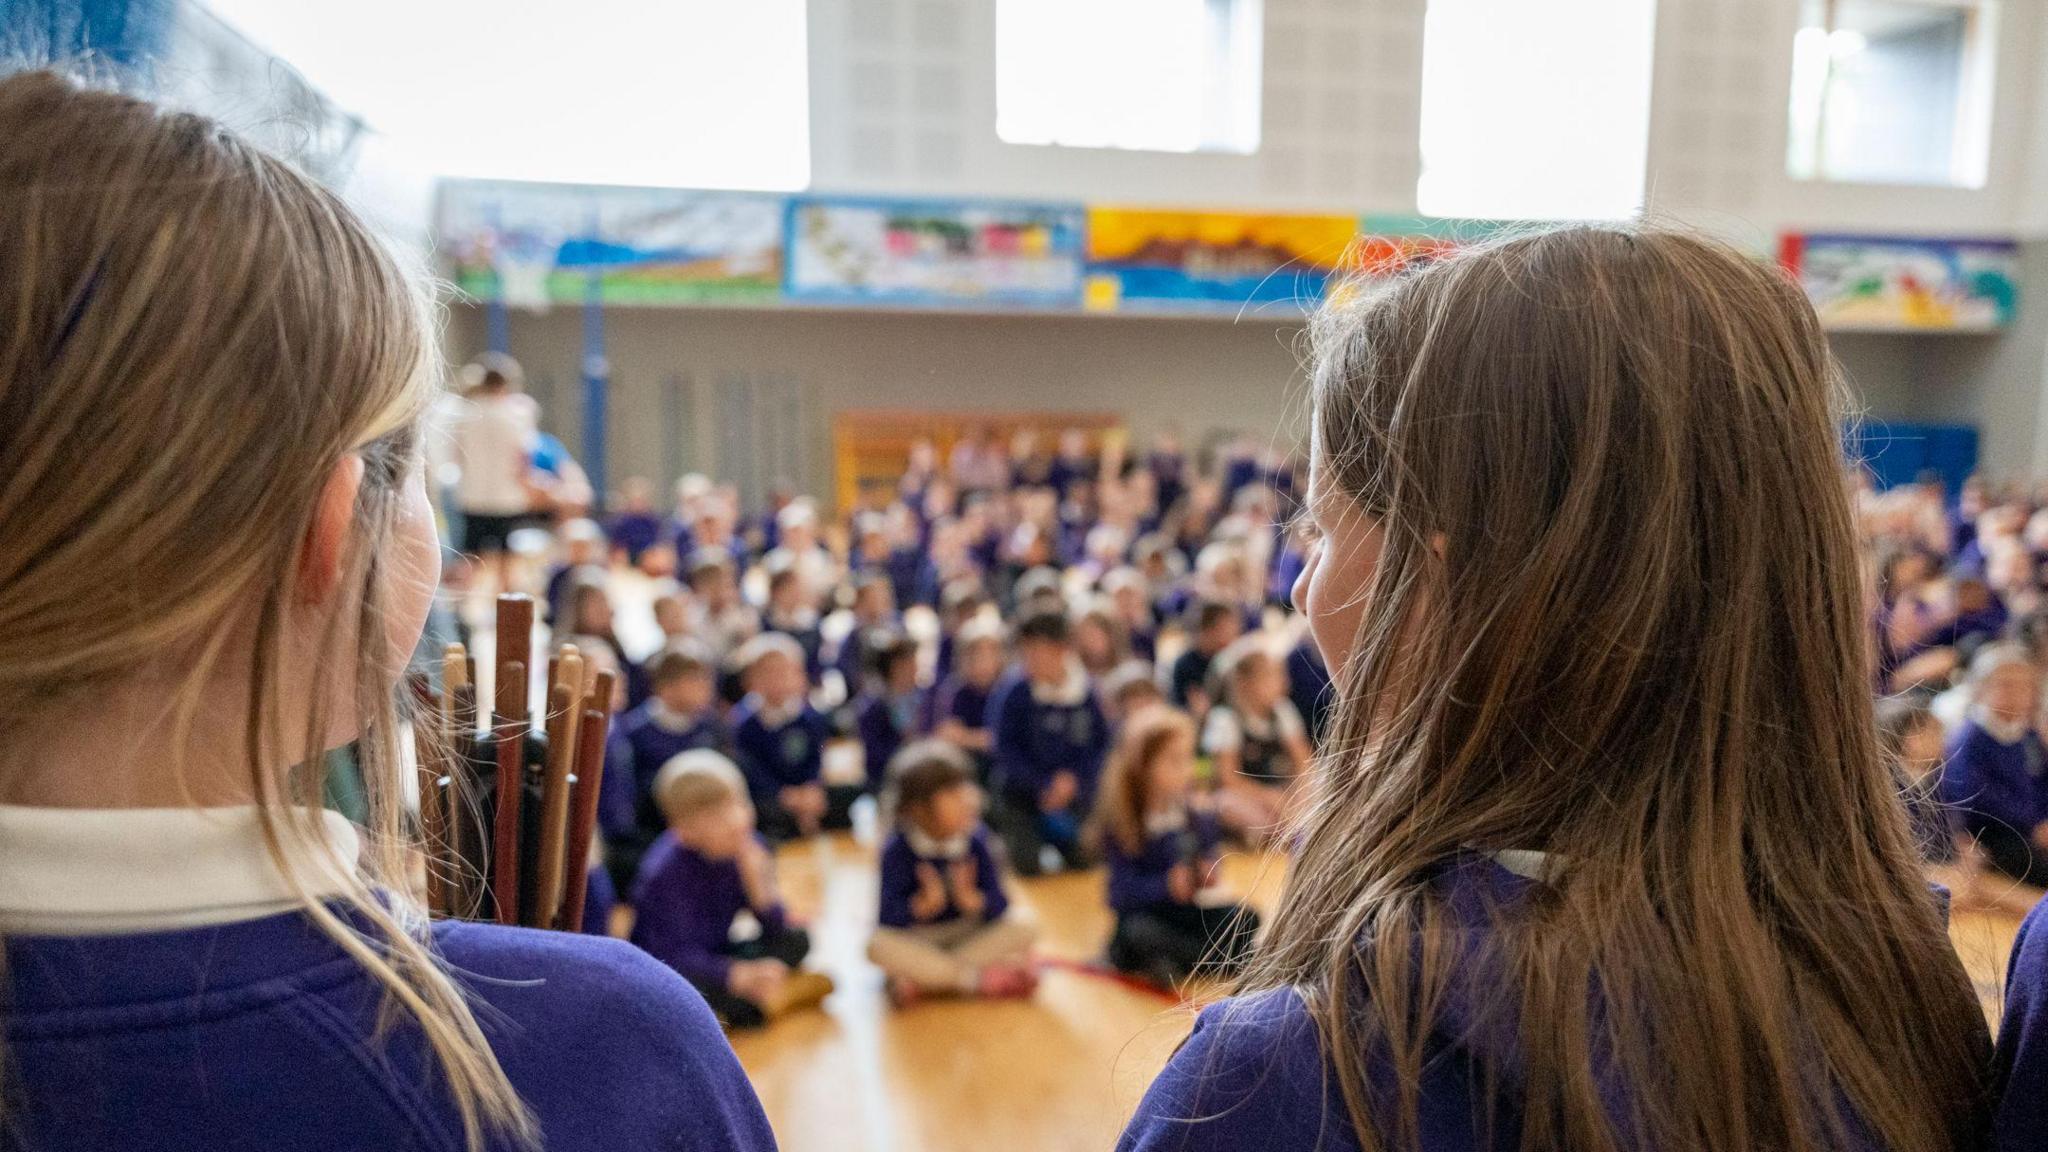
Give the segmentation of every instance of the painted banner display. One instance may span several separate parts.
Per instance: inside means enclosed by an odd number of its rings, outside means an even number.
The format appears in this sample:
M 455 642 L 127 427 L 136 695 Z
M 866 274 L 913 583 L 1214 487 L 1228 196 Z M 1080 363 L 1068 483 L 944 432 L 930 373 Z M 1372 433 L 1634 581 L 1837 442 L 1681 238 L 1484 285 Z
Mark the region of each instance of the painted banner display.
M 479 299 L 535 308 L 586 300 L 589 274 L 595 271 L 606 304 L 655 305 L 774 303 L 779 297 L 785 197 L 762 193 L 466 181 L 443 181 L 437 215 L 439 249 L 459 288 Z
M 1331 275 L 1338 271 L 1359 228 L 1356 217 L 1328 215 L 1265 215 L 1092 206 L 1088 211 L 1088 307 L 1093 310 L 1150 309 L 1231 309 L 1274 304 L 1305 308 L 1319 300 Z
M 792 301 L 939 307 L 990 305 L 1029 308 L 1070 308 L 1078 305 L 1081 291 L 1083 212 L 1080 206 L 1054 203 L 917 201 L 840 197 L 803 197 L 790 201 L 787 211 L 789 247 L 783 291 Z
M 2017 305 L 2017 245 L 2008 241 L 1965 239 L 1946 240 L 1883 236 L 1794 234 L 1781 238 L 1781 263 L 1796 274 L 1827 329 L 1857 331 L 1993 331 L 2010 323 Z
M 437 245 L 442 268 L 472 299 L 539 310 L 555 303 L 667 306 L 812 304 L 1218 315 L 1297 314 L 1324 301 L 1343 279 L 1389 274 L 1531 224 L 1386 215 L 1267 214 L 1000 201 L 934 200 L 452 180 L 439 185 Z M 1780 239 L 1779 258 L 1800 280 L 1827 329 L 1852 331 L 1985 332 L 2011 324 L 2017 305 L 2017 245 L 2009 240 L 1792 233 Z

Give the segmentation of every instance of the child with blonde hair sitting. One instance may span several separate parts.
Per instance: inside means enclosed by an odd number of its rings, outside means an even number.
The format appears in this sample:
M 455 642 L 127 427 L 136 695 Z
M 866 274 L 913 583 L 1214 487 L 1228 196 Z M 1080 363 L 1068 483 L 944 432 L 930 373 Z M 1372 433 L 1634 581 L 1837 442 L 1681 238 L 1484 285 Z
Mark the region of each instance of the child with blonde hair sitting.
M 809 934 L 789 920 L 776 888 L 771 854 L 757 832 L 744 778 L 729 758 L 700 748 L 677 755 L 656 776 L 653 793 L 670 825 L 643 857 L 631 900 L 637 914 L 630 940 L 670 966 L 696 986 L 724 1023 L 733 1028 L 757 1027 L 774 1018 L 819 1003 L 833 988 L 829 977 L 798 968 L 810 948 Z

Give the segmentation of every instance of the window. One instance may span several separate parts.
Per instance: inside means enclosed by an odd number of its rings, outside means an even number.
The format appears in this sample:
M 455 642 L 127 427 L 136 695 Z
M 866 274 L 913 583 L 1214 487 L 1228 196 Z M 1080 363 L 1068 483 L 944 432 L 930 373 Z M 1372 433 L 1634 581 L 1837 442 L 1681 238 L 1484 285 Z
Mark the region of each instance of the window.
M 632 185 L 796 190 L 809 184 L 808 56 L 805 0 L 538 0 L 526 4 L 491 0 L 207 0 L 207 7 L 254 42 L 294 66 L 317 88 L 364 121 L 409 168 L 434 175 Z
M 1523 0 L 1430 0 L 1425 21 L 1418 208 L 1431 216 L 1503 219 L 1609 219 L 1629 217 L 1640 211 L 1645 187 L 1655 0 L 1576 0 L 1569 4 L 1538 4 Z
M 1855 182 L 1982 187 L 1985 181 L 1988 153 L 1996 16 L 1994 4 L 1977 0 L 1802 0 L 1802 25 L 1795 40 L 1787 171 L 1795 178 Z
M 1182 152 L 1255 152 L 1259 145 L 1262 0 L 997 0 L 996 79 L 998 137 L 1007 143 Z

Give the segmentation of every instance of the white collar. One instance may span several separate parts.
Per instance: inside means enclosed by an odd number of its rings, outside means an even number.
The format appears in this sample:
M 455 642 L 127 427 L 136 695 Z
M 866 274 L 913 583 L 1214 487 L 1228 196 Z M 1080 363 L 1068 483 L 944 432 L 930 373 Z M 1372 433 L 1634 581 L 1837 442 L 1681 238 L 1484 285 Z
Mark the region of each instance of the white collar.
M 1160 811 L 1146 813 L 1142 823 L 1149 838 L 1180 832 L 1188 827 L 1190 821 L 1188 807 L 1183 803 L 1179 803 Z
M 2009 723 L 2000 719 L 1981 706 L 1973 705 L 1969 711 L 1970 718 L 1999 745 L 2009 746 L 2020 743 L 2026 736 L 2029 726 L 2025 720 Z
M 652 724 L 663 731 L 672 734 L 680 734 L 690 731 L 698 722 L 698 716 L 677 711 L 669 707 L 657 696 L 650 696 L 649 701 L 649 719 Z
M 804 700 L 800 696 L 786 705 L 780 707 L 769 704 L 763 697 L 755 696 L 755 714 L 765 727 L 771 729 L 779 729 L 797 718 L 803 710 Z
M 937 858 L 951 860 L 965 857 L 969 851 L 971 834 L 964 834 L 939 840 L 926 833 L 912 822 L 906 819 L 903 830 L 906 842 L 915 854 L 923 858 Z
M 258 808 L 73 809 L 0 805 L 0 934 L 77 936 L 167 931 L 255 919 L 303 907 L 264 846 Z M 316 900 L 346 892 L 350 879 L 335 866 L 354 872 L 361 848 L 355 827 L 341 814 L 324 810 L 320 815 L 332 862 L 321 852 L 302 871 L 307 894 Z
M 1050 705 L 1069 706 L 1079 705 L 1087 698 L 1089 687 L 1088 675 L 1077 657 L 1070 657 L 1067 664 L 1067 676 L 1061 684 L 1047 687 L 1027 678 L 1033 698 L 1037 703 Z
M 1495 862 L 1506 871 L 1527 879 L 1548 882 L 1556 870 L 1549 853 L 1540 850 L 1518 849 L 1501 849 L 1491 853 Z

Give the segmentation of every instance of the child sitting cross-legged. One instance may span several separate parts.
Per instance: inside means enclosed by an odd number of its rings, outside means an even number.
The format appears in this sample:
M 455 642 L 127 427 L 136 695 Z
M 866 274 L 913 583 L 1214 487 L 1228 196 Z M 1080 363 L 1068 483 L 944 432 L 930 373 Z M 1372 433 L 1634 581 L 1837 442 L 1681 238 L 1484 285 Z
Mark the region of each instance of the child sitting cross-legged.
M 657 775 L 654 792 L 670 825 L 643 857 L 632 895 L 635 917 L 631 941 L 690 980 L 728 1028 L 749 1028 L 821 1000 L 833 990 L 829 977 L 797 968 L 809 950 L 808 933 L 788 920 L 775 886 L 772 857 L 756 831 L 744 779 L 731 761 L 717 752 L 699 749 L 676 756 Z
M 967 754 L 945 741 L 925 740 L 906 746 L 889 764 L 885 806 L 896 826 L 880 857 L 879 925 L 869 945 L 869 958 L 887 974 L 890 999 L 900 1007 L 928 995 L 1027 997 L 1038 984 L 1029 957 L 1037 930 L 1021 911 L 1011 907 L 981 815 L 982 798 Z

